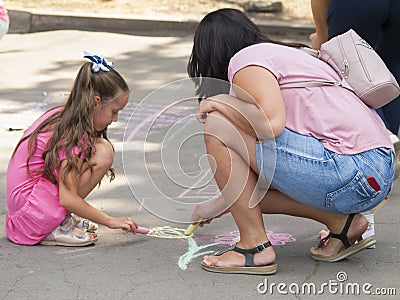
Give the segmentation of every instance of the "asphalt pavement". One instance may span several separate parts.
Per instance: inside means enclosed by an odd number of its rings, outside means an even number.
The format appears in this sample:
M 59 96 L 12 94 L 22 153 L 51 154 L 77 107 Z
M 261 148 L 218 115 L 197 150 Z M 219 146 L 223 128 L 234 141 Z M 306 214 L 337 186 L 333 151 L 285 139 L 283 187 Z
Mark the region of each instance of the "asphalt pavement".
M 375 215 L 376 248 L 366 250 L 338 263 L 315 262 L 309 255 L 309 248 L 316 245 L 321 225 L 315 222 L 281 215 L 264 216 L 266 227 L 277 254 L 278 273 L 271 276 L 214 274 L 202 270 L 200 264 L 202 255 L 234 243 L 238 238 L 234 222 L 228 215 L 214 221 L 208 226 L 196 230 L 192 238 L 182 238 L 181 233 L 186 227 L 194 203 L 208 200 L 217 195 L 216 185 L 211 179 L 204 158 L 204 146 L 201 139 L 201 127 L 192 117 L 196 107 L 193 87 L 186 74 L 186 65 L 192 46 L 191 32 L 169 32 L 163 36 L 150 27 L 126 34 L 82 27 L 86 30 L 56 30 L 7 34 L 0 44 L 0 58 L 2 70 L 0 79 L 0 299 L 259 299 L 310 299 L 323 298 L 397 299 L 400 292 L 399 224 L 400 194 L 399 181 L 395 182 L 390 199 Z M 6 207 L 5 194 L 5 177 L 8 161 L 15 145 L 25 129 L 48 108 L 64 102 L 80 65 L 84 62 L 83 50 L 101 54 L 115 63 L 117 70 L 127 79 L 132 91 L 129 104 L 120 116 L 120 121 L 110 127 L 109 134 L 116 150 L 114 166 L 117 172 L 117 179 L 110 183 L 105 181 L 87 199 L 92 205 L 112 215 L 130 215 L 141 225 L 153 229 L 153 236 L 129 234 L 101 226 L 98 231 L 99 239 L 95 245 L 79 248 L 15 245 L 7 239 L 4 228 Z M 289 26 L 276 37 L 306 42 L 306 36 Z

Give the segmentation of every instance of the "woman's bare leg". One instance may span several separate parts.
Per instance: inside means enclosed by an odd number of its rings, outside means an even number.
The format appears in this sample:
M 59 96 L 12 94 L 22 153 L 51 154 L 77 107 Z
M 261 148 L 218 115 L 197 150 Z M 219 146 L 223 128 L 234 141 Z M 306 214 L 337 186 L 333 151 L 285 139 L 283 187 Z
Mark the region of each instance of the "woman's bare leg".
M 227 203 L 238 227 L 240 234 L 240 240 L 237 246 L 241 248 L 249 249 L 266 242 L 267 238 L 261 213 L 278 214 L 284 214 L 312 219 L 324 224 L 333 232 L 340 233 L 346 221 L 348 215 L 333 214 L 324 212 L 304 205 L 284 195 L 276 190 L 270 190 L 263 196 L 258 194 L 257 182 L 258 176 L 255 154 L 255 138 L 250 136 L 236 128 L 221 114 L 216 113 L 209 116 L 205 128 L 205 139 L 207 151 L 211 158 L 210 165 L 214 172 L 214 177 L 225 199 L 229 199 L 231 203 Z M 204 263 L 208 265 L 223 266 L 244 266 L 244 259 L 243 255 L 231 251 L 219 256 L 204 256 Z M 368 221 L 361 215 L 356 215 L 348 233 L 349 237 L 352 241 L 365 231 Z M 255 265 L 264 265 L 272 262 L 276 258 L 273 249 L 269 248 L 264 251 L 255 255 Z M 311 251 L 323 255 L 337 253 L 343 246 L 339 240 L 332 239 L 327 247 Z M 261 202 L 253 208 L 249 207 L 250 199 L 255 197 L 262 197 Z
M 237 245 L 239 248 L 248 249 L 253 248 L 268 241 L 265 230 L 262 215 L 261 206 L 257 205 L 253 208 L 249 209 L 249 200 L 253 197 L 257 197 L 257 193 L 254 193 L 258 177 L 243 158 L 234 150 L 226 146 L 225 142 L 230 143 L 226 140 L 236 140 L 236 143 L 241 144 L 242 152 L 243 156 L 248 157 L 246 146 L 236 130 L 228 124 L 225 119 L 220 116 L 209 116 L 210 119 L 205 128 L 206 133 L 205 138 L 207 152 L 210 156 L 210 165 L 214 172 L 214 177 L 223 195 L 227 202 L 226 204 L 233 216 L 240 232 L 240 240 Z M 204 264 L 224 267 L 231 266 L 243 266 L 245 263 L 244 255 L 231 251 L 219 256 L 204 256 Z M 273 262 L 276 256 L 273 249 L 270 247 L 260 253 L 255 254 L 254 259 L 255 265 L 266 265 Z M 227 130 L 231 132 L 232 136 L 226 135 Z M 253 151 L 255 151 L 255 139 L 253 139 L 254 145 Z M 224 128 L 224 133 L 219 132 L 222 128 Z
M 348 215 L 328 213 L 302 204 L 283 194 L 280 191 L 271 189 L 265 195 L 260 204 L 262 212 L 266 214 L 282 214 L 305 218 L 312 219 L 325 225 L 332 233 L 341 233 L 342 230 L 346 222 Z M 367 219 L 359 213 L 354 218 L 350 227 L 347 235 L 350 241 L 353 242 L 367 229 L 368 223 Z M 339 239 L 331 239 L 326 247 L 316 249 L 312 248 L 311 251 L 313 254 L 328 255 L 337 253 L 345 248 L 343 244 Z

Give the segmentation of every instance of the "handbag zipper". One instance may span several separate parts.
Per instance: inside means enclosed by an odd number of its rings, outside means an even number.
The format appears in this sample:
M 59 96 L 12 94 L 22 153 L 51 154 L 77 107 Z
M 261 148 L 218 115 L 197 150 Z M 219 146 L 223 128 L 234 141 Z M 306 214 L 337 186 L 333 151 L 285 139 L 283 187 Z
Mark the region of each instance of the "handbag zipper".
M 345 52 L 343 48 L 342 42 L 343 41 L 339 40 L 339 49 L 340 47 L 341 54 L 344 59 L 342 65 L 343 63 L 343 66 L 341 70 L 341 73 L 344 79 L 348 79 L 349 75 L 349 71 L 350 67 L 348 60 L 346 58 Z

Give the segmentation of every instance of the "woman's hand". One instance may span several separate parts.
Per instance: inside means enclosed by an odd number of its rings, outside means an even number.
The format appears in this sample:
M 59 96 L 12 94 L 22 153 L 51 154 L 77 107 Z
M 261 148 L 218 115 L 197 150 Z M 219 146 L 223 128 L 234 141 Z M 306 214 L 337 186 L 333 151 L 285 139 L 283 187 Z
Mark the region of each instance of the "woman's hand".
M 214 218 L 218 218 L 225 214 L 229 212 L 229 208 L 225 208 L 225 203 L 222 197 L 220 197 L 220 198 L 210 203 L 201 203 L 197 205 L 193 212 L 191 217 L 191 221 L 190 221 L 192 224 L 199 223 L 199 226 L 202 227 L 206 224 L 210 224 L 211 222 Z
M 208 98 L 207 99 L 203 99 L 200 103 L 197 109 L 196 118 L 200 124 L 201 123 L 204 124 L 206 120 L 207 116 L 208 113 L 212 113 L 211 112 L 216 110 L 216 108 L 214 104 L 212 99 Z
M 138 225 L 132 218 L 123 216 L 121 217 L 110 217 L 106 224 L 103 224 L 106 226 L 111 229 L 117 229 L 121 228 L 123 231 L 130 232 L 135 234 L 136 233 L 136 229 Z

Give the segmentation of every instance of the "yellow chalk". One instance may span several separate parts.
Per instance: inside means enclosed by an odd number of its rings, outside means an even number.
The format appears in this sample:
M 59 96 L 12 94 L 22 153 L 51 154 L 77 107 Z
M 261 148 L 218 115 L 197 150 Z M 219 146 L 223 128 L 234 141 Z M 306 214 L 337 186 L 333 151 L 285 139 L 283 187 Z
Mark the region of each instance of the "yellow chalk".
M 186 230 L 184 234 L 187 236 L 189 236 L 193 234 L 194 230 L 198 227 L 200 223 L 196 223 L 194 224 L 190 224 Z

